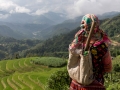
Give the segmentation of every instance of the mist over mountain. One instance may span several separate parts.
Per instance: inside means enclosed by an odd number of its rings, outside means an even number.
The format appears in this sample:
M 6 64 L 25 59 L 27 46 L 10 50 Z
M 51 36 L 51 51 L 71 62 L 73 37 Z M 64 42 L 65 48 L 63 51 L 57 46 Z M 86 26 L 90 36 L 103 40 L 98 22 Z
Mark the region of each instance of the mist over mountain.
M 10 14 L 5 18 L 0 18 L 0 21 L 12 23 L 22 23 L 27 24 L 25 23 L 39 24 L 48 24 L 52 25 L 60 23 L 66 20 L 67 18 L 64 14 L 60 13 L 50 12 L 46 12 L 48 13 L 45 13 L 41 15 L 32 15 L 25 13 L 15 13 L 11 14 L 7 13 Z M 4 15 L 6 12 L 0 11 L 0 14 Z
M 47 12 L 49 13 L 45 13 L 44 15 L 31 15 L 24 13 L 19 13 L 11 14 L 7 16 L 5 17 L 7 18 L 0 18 L 0 25 L 4 25 L 9 27 L 14 31 L 19 33 L 20 35 L 21 33 L 21 37 L 19 38 L 23 37 L 23 39 L 26 38 L 39 38 L 43 39 L 40 37 L 44 37 L 43 32 L 42 35 L 42 36 L 38 34 L 37 36 L 37 32 L 41 32 L 43 30 L 44 30 L 49 27 L 53 25 L 57 25 L 57 24 L 61 23 L 67 19 L 68 18 L 64 15 L 66 14 L 51 12 Z M 1 11 L 0 13 L 3 14 L 5 13 L 6 15 L 6 12 Z M 0 33 L 3 35 L 5 34 Z M 14 37 L 14 35 L 11 36 Z
M 10 27 L 4 25 L 0 25 L 0 36 L 8 37 L 12 37 L 17 39 L 21 39 L 26 37 L 25 36 L 21 34 L 19 33 L 21 32 L 17 32 L 13 31 Z
M 83 15 L 80 16 L 73 19 L 68 19 L 65 14 L 61 13 L 50 12 L 40 15 L 34 16 L 36 15 L 31 15 L 23 13 L 16 13 L 6 16 L 6 18 L 0 18 L 0 23 L 1 27 L 0 25 L 1 30 L 5 30 L 2 28 L 4 27 L 9 31 L 5 33 L 1 32 L 0 34 L 7 37 L 8 35 L 8 37 L 12 37 L 18 39 L 47 39 L 54 36 L 54 35 L 58 35 L 63 33 L 67 33 L 74 29 L 75 29 L 75 28 L 80 26 L 81 18 L 82 20 Z M 120 14 L 120 12 L 115 12 L 115 11 L 113 12 L 107 12 L 101 15 L 96 15 L 100 18 L 98 19 L 102 19 L 111 18 Z M 8 12 L 5 12 L 1 11 L 0 13 L 2 14 L 6 14 Z M 8 33 L 12 30 L 12 34 Z M 9 28 L 6 28 L 7 27 Z
M 36 33 L 40 35 L 40 36 L 44 35 L 47 37 L 45 38 L 51 37 L 55 35 L 58 35 L 63 33 L 67 33 L 74 29 L 75 29 L 75 28 L 80 26 L 81 20 L 83 16 L 83 15 L 80 16 L 73 19 L 70 19 L 66 20 L 63 22 L 59 24 L 55 25 L 53 25 L 45 29 L 40 32 L 38 32 Z M 117 12 L 113 11 L 111 12 L 107 12 L 101 15 L 97 15 L 100 20 L 104 20 L 105 19 L 114 17 L 120 14 L 120 12 Z M 42 36 L 41 38 L 43 38 Z

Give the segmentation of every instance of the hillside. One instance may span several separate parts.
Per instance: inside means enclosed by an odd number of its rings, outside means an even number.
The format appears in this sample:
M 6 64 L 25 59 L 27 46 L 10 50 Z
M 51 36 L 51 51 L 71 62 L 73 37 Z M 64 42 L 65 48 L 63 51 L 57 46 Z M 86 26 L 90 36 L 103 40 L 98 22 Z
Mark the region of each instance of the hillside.
M 64 15 L 66 14 L 60 13 L 58 13 L 50 11 L 49 12 L 39 15 L 32 15 L 25 13 L 10 13 L 12 14 L 5 18 L 0 18 L 0 21 L 11 23 L 16 23 L 31 24 L 47 24 L 52 25 L 60 23 L 67 19 L 68 18 Z M 4 15 L 5 12 L 1 12 L 0 10 L 0 13 Z
M 41 34 L 37 32 L 41 32 L 43 29 L 43 31 L 47 28 L 53 25 L 56 25 L 63 22 L 63 21 L 67 19 L 65 15 L 62 13 L 48 12 L 41 15 L 38 15 L 36 16 L 23 13 L 13 13 L 9 16 L 6 18 L 0 18 L 0 25 L 4 25 L 10 28 L 15 32 L 17 33 L 13 33 L 13 36 L 9 35 L 8 36 L 9 32 L 8 32 L 6 36 L 8 37 L 12 37 L 16 39 L 25 39 L 23 38 L 32 39 L 46 39 L 43 37 L 46 37 L 46 33 L 43 33 Z M 15 37 L 14 36 L 17 36 L 18 33 L 20 37 L 21 35 L 21 38 Z M 4 36 L 4 33 L 2 33 L 0 34 Z M 2 13 L 1 11 L 0 13 Z M 49 38 L 48 36 L 47 38 Z M 1 29 L 2 31 L 2 28 Z
M 65 34 L 62 34 L 58 36 L 55 36 L 52 38 L 45 40 L 42 45 L 40 44 L 39 46 L 39 44 L 34 47 L 30 49 L 25 51 L 24 54 L 25 56 L 30 55 L 38 54 L 36 55 L 41 56 L 54 56 L 66 58 L 68 57 L 68 47 L 71 41 L 73 40 L 74 36 L 74 35 L 80 28 L 79 27 L 69 33 Z
M 9 27 L 5 25 L 0 25 L 0 35 L 6 37 L 12 37 L 18 39 L 24 38 L 23 35 L 18 32 L 16 32 Z
M 55 90 L 59 89 L 62 90 L 68 90 L 68 89 L 70 82 L 69 83 L 70 77 L 69 79 L 68 73 L 66 69 L 66 64 L 65 67 L 60 67 L 54 68 L 56 67 L 45 66 L 46 61 L 51 63 L 55 65 L 57 64 L 58 66 L 58 62 L 60 64 L 62 63 L 59 61 L 63 60 L 62 58 L 50 57 L 31 57 L 29 58 L 25 58 L 9 60 L 0 61 L 0 90 L 52 90 L 50 89 Z M 108 90 L 118 90 L 120 89 L 119 85 L 120 81 L 119 77 L 120 73 L 120 56 L 118 56 L 112 60 L 113 65 L 113 69 L 111 73 L 105 75 L 105 86 L 107 89 Z M 60 88 L 65 88 L 66 86 L 67 84 L 67 89 L 61 89 Z M 40 63 L 43 62 L 45 63 Z M 57 59 L 57 63 L 56 61 Z
M 79 27 L 75 29 L 68 33 L 59 35 L 45 41 L 44 42 L 41 46 L 39 45 L 33 49 L 27 50 L 25 53 L 25 55 L 32 53 L 33 54 L 37 53 L 37 55 L 42 56 L 47 55 L 45 56 L 50 55 L 62 57 L 67 57 L 68 55 L 68 46 L 73 39 L 74 38 L 74 34 L 81 28 Z M 120 15 L 117 16 L 110 19 L 107 19 L 100 21 L 101 25 L 100 23 L 100 28 L 103 29 L 104 33 L 105 31 L 107 35 L 108 34 L 109 37 L 113 40 L 112 45 L 114 46 L 110 46 L 113 48 L 111 48 L 111 52 L 113 56 L 117 56 L 114 54 L 117 53 L 117 55 L 120 55 L 120 51 L 119 48 L 120 46 L 118 46 L 120 41 L 120 37 L 119 39 L 120 35 L 119 35 L 120 33 Z M 64 53 L 65 52 L 67 53 Z
M 30 39 L 38 39 L 45 40 L 52 37 L 56 35 L 58 35 L 62 34 L 67 33 L 76 28 L 79 27 L 81 20 L 83 16 L 84 15 L 80 15 L 80 16 L 73 19 L 67 19 L 65 14 L 61 13 L 49 12 L 47 13 L 42 14 L 44 15 L 37 16 L 33 16 L 23 13 L 12 14 L 8 17 L 3 19 L 0 19 L 0 25 L 4 25 L 10 28 L 15 32 L 17 33 L 13 33 L 13 36 L 5 35 L 8 37 L 12 37 L 16 39 L 17 39 L 19 38 L 14 36 L 17 36 L 19 33 L 20 39 L 25 39 L 23 38 Z M 105 14 L 101 15 L 96 15 L 98 16 L 100 20 L 111 18 L 117 16 L 120 12 L 106 12 Z M 7 34 L 9 34 L 8 32 Z M 1 34 L 2 36 L 2 33 Z
M 18 59 L 19 55 L 19 52 L 21 52 L 21 54 L 20 57 L 21 55 L 24 56 L 22 53 L 23 51 L 24 53 L 24 50 L 30 49 L 32 47 L 36 46 L 36 44 L 42 44 L 42 41 L 40 40 L 29 40 L 31 39 L 18 40 L 10 37 L 6 37 L 0 36 L 0 60 L 3 59 L 9 59 L 17 57 Z
M 117 16 L 109 19 L 104 20 L 101 25 L 101 28 L 111 37 L 116 37 L 116 39 L 119 38 L 120 34 L 120 15 Z
M 0 82 L 1 80 L 0 85 L 0 90 L 45 90 L 48 78 L 50 77 L 50 75 L 58 70 L 61 70 L 65 67 L 57 68 L 52 68 L 51 66 L 51 68 L 47 66 L 39 65 L 32 62 L 34 60 L 38 60 L 42 59 L 50 61 L 49 57 L 44 57 L 43 59 L 39 57 L 33 57 L 29 58 L 25 58 L 9 60 L 0 61 Z M 55 60 L 59 59 L 59 61 L 62 59 L 57 58 L 53 57 L 55 58 L 51 58 Z
M 67 32 L 64 34 L 57 35 L 53 37 L 43 41 L 34 39 L 32 40 L 27 39 L 25 40 L 16 40 L 16 38 L 14 42 L 9 42 L 9 44 L 7 44 L 9 40 L 9 39 L 13 40 L 10 38 L 8 38 L 4 39 L 6 38 L 1 38 L 1 46 L 0 55 L 1 53 L 0 59 L 7 58 L 15 58 L 17 54 L 18 55 L 20 59 L 20 57 L 37 56 L 54 56 L 66 58 L 68 57 L 68 46 L 73 39 L 74 38 L 74 34 L 79 30 L 80 30 L 80 27 L 79 27 L 75 29 L 74 29 L 67 33 Z M 119 46 L 120 47 L 119 45 L 118 47 L 120 40 L 120 29 L 119 31 L 120 25 L 120 15 L 117 16 L 110 19 L 105 19 L 100 21 L 100 28 L 102 28 L 108 35 L 112 40 L 113 41 L 112 44 L 113 45 L 111 51 L 112 55 L 115 56 L 120 54 Z M 60 30 L 62 31 L 63 30 L 64 32 L 64 29 Z M 61 33 L 59 32 L 55 31 L 58 33 Z

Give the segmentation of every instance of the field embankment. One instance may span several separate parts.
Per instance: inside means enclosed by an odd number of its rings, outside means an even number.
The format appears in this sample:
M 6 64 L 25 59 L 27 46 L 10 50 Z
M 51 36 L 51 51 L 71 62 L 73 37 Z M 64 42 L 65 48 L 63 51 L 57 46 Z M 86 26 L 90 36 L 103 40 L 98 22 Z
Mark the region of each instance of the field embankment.
M 58 70 L 59 70 L 65 67 L 61 67 L 57 68 L 47 66 L 40 64 L 39 59 L 43 64 L 44 59 L 46 63 L 47 61 L 46 62 L 47 57 L 42 58 L 38 57 L 32 57 L 30 58 L 25 58 L 10 60 L 6 60 L 0 61 L 0 90 L 45 90 L 46 83 L 51 74 Z M 49 61 L 51 61 L 50 59 L 54 59 L 56 60 L 59 58 L 51 57 L 53 58 L 48 57 Z

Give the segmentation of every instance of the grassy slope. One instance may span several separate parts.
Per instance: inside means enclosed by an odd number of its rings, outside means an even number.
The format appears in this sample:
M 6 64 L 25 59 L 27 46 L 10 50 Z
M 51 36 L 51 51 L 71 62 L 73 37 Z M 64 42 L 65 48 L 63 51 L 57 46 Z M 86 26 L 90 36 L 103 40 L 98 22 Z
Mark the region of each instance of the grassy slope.
M 35 60 L 39 58 L 40 57 L 32 57 L 30 58 L 23 58 L 19 59 L 9 60 L 0 61 L 0 90 L 45 90 L 45 85 L 46 87 L 47 80 L 51 74 L 58 70 L 63 69 L 66 67 L 58 68 L 48 68 L 47 66 L 37 65 L 36 65 L 30 62 L 33 60 Z M 117 87 L 119 81 L 119 73 L 116 73 L 112 72 L 113 73 L 109 74 L 110 78 L 112 74 L 112 80 L 118 80 L 118 81 L 114 83 Z M 115 58 L 114 59 L 112 62 L 113 64 L 113 68 L 115 64 L 116 64 L 120 65 L 120 56 L 119 56 Z M 114 88 L 111 86 L 113 83 L 114 82 L 110 82 L 111 80 L 109 81 L 109 79 L 107 80 L 106 81 L 107 88 Z M 47 57 L 44 59 L 48 59 L 48 57 Z
M 37 59 L 39 57 L 32 57 L 30 58 L 25 58 L 13 60 L 8 60 L 0 61 L 0 81 L 1 79 L 0 86 L 0 90 L 45 90 L 45 88 L 46 82 L 50 75 L 54 72 L 60 69 L 63 69 L 61 68 L 49 68 L 46 66 L 34 65 L 36 64 L 31 63 L 31 60 Z M 47 57 L 46 58 L 47 60 Z

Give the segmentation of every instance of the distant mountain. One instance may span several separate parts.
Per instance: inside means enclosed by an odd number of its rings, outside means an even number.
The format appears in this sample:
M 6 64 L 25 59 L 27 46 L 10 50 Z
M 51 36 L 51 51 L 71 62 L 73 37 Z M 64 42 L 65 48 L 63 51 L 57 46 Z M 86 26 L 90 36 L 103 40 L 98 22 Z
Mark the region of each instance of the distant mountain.
M 9 27 L 15 32 L 17 32 L 20 36 L 24 37 L 21 39 L 25 38 L 34 39 L 32 38 L 43 39 L 47 39 L 54 36 L 55 35 L 64 34 L 62 33 L 67 33 L 80 26 L 81 18 L 82 20 L 83 15 L 80 16 L 73 19 L 67 19 L 65 14 L 59 13 L 50 12 L 46 13 L 42 15 L 37 16 L 33 16 L 26 14 L 23 13 L 19 14 L 13 14 L 7 18 L 3 20 L 4 19 L 0 19 L 1 21 L 0 20 L 0 25 L 5 25 Z M 120 12 L 107 12 L 107 13 L 100 15 L 96 15 L 100 18 L 99 19 L 104 21 L 104 19 L 109 18 L 111 18 L 120 14 Z M 6 13 L 4 12 L 0 12 L 1 14 Z
M 43 24 L 39 24 L 25 23 L 26 24 L 18 23 L 14 23 L 4 22 L 0 22 L 0 25 L 4 25 L 10 27 L 14 32 L 18 32 L 20 34 L 24 36 L 22 39 L 27 38 L 32 39 L 33 38 L 37 38 L 36 33 L 39 31 L 41 31 L 46 28 L 50 26 L 51 25 Z M 39 37 L 38 36 L 38 38 L 39 38 Z
M 51 37 L 55 35 L 58 35 L 62 33 L 67 33 L 74 29 L 75 29 L 75 28 L 80 26 L 81 18 L 82 20 L 83 15 L 80 16 L 73 19 L 66 20 L 62 23 L 55 25 L 53 25 L 37 33 L 38 34 L 41 36 L 42 39 L 43 37 L 46 38 Z M 100 20 L 109 19 L 107 18 L 112 18 L 119 15 L 120 13 L 120 12 L 108 12 L 106 13 L 105 13 L 101 15 L 97 15 Z
M 31 55 L 36 56 L 36 55 L 41 56 L 48 56 L 67 57 L 68 55 L 68 46 L 73 39 L 75 34 L 79 29 L 80 31 L 80 27 L 76 28 L 72 30 L 68 29 L 70 25 L 72 29 L 72 25 L 74 26 L 75 23 L 72 22 L 67 26 L 67 22 L 62 22 L 65 24 L 54 25 L 55 31 L 53 32 L 48 27 L 48 30 L 43 32 L 44 31 L 40 31 L 43 33 L 38 32 L 36 28 L 36 32 L 34 33 L 36 37 L 40 39 L 40 36 L 43 39 L 48 39 L 46 40 L 29 40 L 18 40 L 11 38 L 7 38 L 5 39 L 0 37 L 2 43 L 3 41 L 4 43 L 9 41 L 8 47 L 7 45 L 7 49 L 6 48 L 3 44 L 0 49 L 6 52 L 8 49 L 9 51 L 9 45 L 11 48 L 10 50 L 14 50 L 9 53 L 11 54 L 11 52 L 13 53 L 18 52 L 18 50 L 20 55 L 24 55 L 24 57 Z M 100 28 L 104 30 L 113 41 L 112 40 L 112 45 L 116 45 L 117 47 L 116 46 L 115 54 L 116 56 L 116 50 L 120 51 L 119 50 L 118 44 L 119 46 L 120 38 L 120 15 L 119 15 L 117 16 L 100 21 Z M 15 38 L 20 36 L 13 30 L 7 26 L 1 25 L 0 28 L 2 29 L 0 33 L 2 35 L 3 32 L 4 36 L 8 36 L 9 35 L 15 37 Z M 50 36 L 47 37 L 47 35 L 52 35 L 48 33 L 60 33 L 59 34 L 63 32 L 63 31 L 67 31 L 63 34 L 54 36 L 50 38 L 49 38 Z M 24 27 L 31 28 L 30 32 L 31 31 L 33 30 L 31 29 L 35 29 L 35 27 L 37 28 L 37 26 L 31 26 L 33 25 L 27 24 L 29 25 L 24 25 L 26 26 Z M 63 25 L 68 27 L 68 28 L 64 29 L 62 29 Z M 112 49 L 112 54 L 114 57 L 114 52 Z M 15 44 L 11 43 L 13 40 Z M 61 27 L 61 29 L 59 28 L 58 30 L 58 27 Z M 34 44 L 31 43 L 34 42 Z M 5 33 L 8 32 L 7 34 Z M 25 38 L 24 35 L 23 37 Z M 16 44 L 17 41 L 17 46 Z M 29 47 L 27 46 L 30 45 Z M 3 50 L 4 48 L 5 50 Z M 118 42 L 115 42 L 116 41 Z M 120 55 L 120 52 L 119 53 Z
M 61 23 L 66 20 L 68 19 L 65 14 L 61 13 L 49 12 L 47 13 L 46 13 L 40 16 L 42 16 L 43 16 L 52 21 L 54 21 L 53 25 L 54 24 L 55 25 Z M 50 21 L 49 24 L 51 23 Z M 42 17 L 40 17 L 40 18 L 41 18 Z
M 79 26 L 78 28 L 74 29 L 69 32 L 68 33 L 55 36 L 52 38 L 45 40 L 43 44 L 37 45 L 37 47 L 32 48 L 34 49 L 30 49 L 26 51 L 25 52 L 26 56 L 27 55 L 31 54 L 32 51 L 32 54 L 36 54 L 37 53 L 39 55 L 43 55 L 43 56 L 45 55 L 50 56 L 48 55 L 59 56 L 68 56 L 68 46 L 72 41 L 76 32 L 81 29 L 80 28 Z M 105 31 L 106 33 L 113 41 L 112 40 L 112 45 L 117 46 L 117 49 L 115 51 L 115 55 L 114 54 L 114 49 L 116 48 L 111 48 L 112 50 L 111 52 L 114 57 L 117 54 L 116 53 L 120 54 L 119 50 L 120 34 L 120 15 L 116 16 L 115 17 L 102 20 L 101 25 L 100 23 L 100 28 L 103 29 L 104 33 Z M 115 42 L 116 41 L 118 42 Z M 67 53 L 64 53 L 65 52 Z
M 112 39 L 113 39 L 119 42 L 120 42 L 120 13 L 119 15 L 112 18 L 107 19 L 103 21 L 102 20 L 101 27 Z
M 80 25 L 80 20 L 79 22 L 75 22 L 71 21 L 73 22 L 64 22 L 60 24 L 49 26 L 51 27 L 46 28 L 39 32 L 37 32 L 37 35 L 42 36 L 39 38 L 42 38 L 46 39 L 54 36 L 54 35 L 58 35 L 70 32 L 71 31 L 77 27 L 81 26 Z M 43 37 L 43 35 L 44 35 L 44 36 Z
M 42 15 L 38 15 L 36 16 L 23 13 L 20 13 L 12 14 L 6 18 L 0 18 L 0 25 L 5 25 L 9 27 L 16 32 L 20 32 L 21 35 L 25 36 L 25 38 L 37 38 L 44 39 L 41 37 L 44 37 L 44 34 L 41 35 L 40 33 L 40 36 L 38 32 L 44 31 L 47 28 L 53 25 L 56 25 L 66 20 L 67 19 L 65 14 L 52 12 L 47 12 L 49 13 L 46 13 Z M 6 14 L 6 12 L 0 12 L 1 15 Z
M 31 15 L 24 13 L 15 13 L 11 14 L 6 18 L 0 18 L 0 21 L 8 22 L 15 23 L 22 23 L 27 24 L 25 23 L 39 24 L 48 24 L 52 25 L 60 23 L 67 19 L 67 17 L 63 14 L 62 13 L 48 12 L 49 13 L 45 13 L 41 15 Z M 6 12 L 0 12 L 0 14 L 4 14 Z
M 14 31 L 9 27 L 4 25 L 0 25 L 0 36 L 8 37 L 12 37 L 18 39 L 24 38 L 23 37 L 23 36 L 19 34 L 19 33 Z
M 120 12 L 114 11 L 110 12 L 107 12 L 101 15 L 98 15 L 99 19 L 103 19 L 110 18 L 117 16 L 120 14 Z

